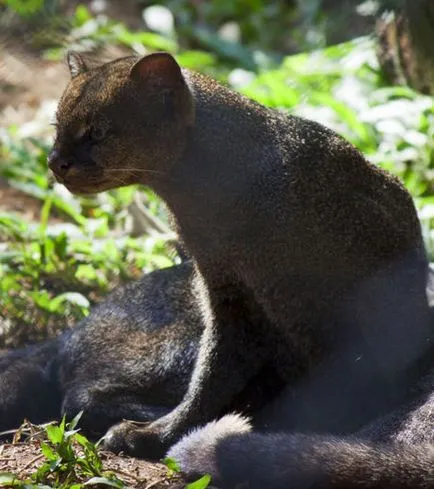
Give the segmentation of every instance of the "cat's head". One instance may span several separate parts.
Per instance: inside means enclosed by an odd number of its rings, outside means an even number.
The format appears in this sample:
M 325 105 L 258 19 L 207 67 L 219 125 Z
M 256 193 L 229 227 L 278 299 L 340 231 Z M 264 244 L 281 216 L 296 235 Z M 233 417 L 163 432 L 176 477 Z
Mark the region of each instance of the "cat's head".
M 150 184 L 153 179 L 164 176 L 182 152 L 187 132 L 194 120 L 194 106 L 191 94 L 180 68 L 173 57 L 166 53 L 153 53 L 142 58 L 126 57 L 90 69 L 81 56 L 75 53 L 69 53 L 67 58 L 72 78 L 59 103 L 56 118 L 56 136 L 53 148 L 47 161 L 57 180 L 74 193 L 93 193 L 133 183 Z

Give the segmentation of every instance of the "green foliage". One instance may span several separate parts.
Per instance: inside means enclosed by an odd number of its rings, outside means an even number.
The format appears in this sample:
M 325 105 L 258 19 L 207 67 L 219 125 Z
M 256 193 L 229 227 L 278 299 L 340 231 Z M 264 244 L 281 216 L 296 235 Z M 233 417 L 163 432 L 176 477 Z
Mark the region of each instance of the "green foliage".
M 105 470 L 98 451 L 100 442 L 93 444 L 76 429 L 82 413 L 79 413 L 73 420 L 67 423 L 64 416 L 59 424 L 51 423 L 43 426 L 43 435 L 38 435 L 38 444 L 41 454 L 42 462 L 28 478 L 11 473 L 0 472 L 0 487 L 14 487 L 20 489 L 82 489 L 88 486 L 113 487 L 119 489 L 127 488 L 124 482 L 117 477 L 115 473 Z M 185 489 L 205 489 L 211 484 L 211 476 L 207 474 L 197 480 L 185 485 Z M 167 466 L 168 471 L 167 476 L 170 480 L 181 473 L 180 468 L 175 460 L 167 458 L 162 462 Z
M 21 15 L 25 16 L 34 14 L 38 12 L 43 8 L 44 4 L 44 0 L 6 0 L 5 2 L 7 7 L 13 11 Z
M 161 2 L 141 2 L 142 6 L 153 8 L 156 4 L 164 7 L 172 18 L 177 30 L 153 26 L 145 31 L 135 32 L 128 30 L 124 23 L 110 19 L 101 15 L 93 16 L 84 4 L 78 6 L 74 14 L 69 20 L 69 48 L 89 50 L 106 44 L 118 44 L 143 52 L 143 47 L 153 50 L 165 50 L 175 53 L 192 50 L 203 53 L 214 53 L 218 58 L 218 62 L 213 66 L 217 73 L 227 67 L 242 67 L 246 69 L 257 69 L 262 63 L 263 53 L 268 52 L 276 59 L 280 58 L 279 50 L 288 50 L 317 47 L 324 44 L 320 16 L 320 2 L 316 0 L 308 0 L 302 3 L 296 0 L 277 0 L 271 3 L 264 0 L 231 0 L 216 2 L 193 2 L 186 0 L 169 0 Z M 51 46 L 45 54 L 50 59 L 60 59 L 63 55 L 63 47 Z M 56 16 L 49 21 L 54 25 L 59 21 Z M 305 36 L 308 23 L 310 35 Z M 287 36 L 290 27 L 292 36 Z M 316 24 L 312 24 L 312 20 L 319 20 Z
M 258 50 L 271 52 L 288 51 L 296 45 L 301 49 L 319 45 L 323 38 L 320 12 L 321 0 L 276 0 L 272 2 L 265 0 L 221 0 L 217 2 L 194 2 L 187 0 L 166 0 L 154 2 L 150 0 L 140 2 L 145 6 L 158 4 L 163 5 L 172 11 L 175 17 L 178 34 L 185 42 L 199 44 L 202 49 L 215 51 L 225 59 L 229 59 L 246 68 L 255 63 L 254 52 Z M 308 24 L 310 31 L 315 31 L 315 35 L 306 36 L 306 28 Z
M 175 473 L 179 473 L 182 471 L 181 470 L 177 461 L 172 458 L 168 457 L 166 457 L 163 461 L 163 462 L 166 466 L 168 470 L 168 475 L 172 477 Z
M 60 489 L 81 489 L 86 486 L 99 485 L 106 487 L 124 488 L 125 484 L 112 473 L 104 470 L 103 465 L 98 453 L 97 445 L 92 443 L 79 433 L 76 427 L 81 415 L 81 413 L 67 424 L 64 417 L 58 425 L 50 424 L 45 426 L 46 441 L 40 442 L 40 450 L 45 460 L 28 480 L 22 480 L 12 473 L 0 473 L 0 486 L 14 487 L 22 489 L 32 488 L 37 489 L 47 488 Z
M 15 130 L 11 129 L 0 137 L 0 175 L 7 179 L 9 185 L 41 202 L 40 222 L 30 222 L 20 215 L 9 212 L 0 212 L 0 277 L 0 316 L 15 320 L 20 324 L 19 333 L 21 338 L 25 329 L 29 329 L 28 339 L 34 340 L 48 335 L 87 314 L 90 304 L 86 296 L 92 295 L 94 300 L 111 290 L 117 283 L 138 277 L 145 271 L 168 266 L 174 262 L 165 243 L 161 238 L 145 236 L 131 238 L 126 230 L 128 216 L 126 209 L 133 199 L 135 188 L 127 188 L 92 198 L 74 198 L 60 186 L 49 181 L 46 164 L 47 144 L 44 140 L 21 139 Z M 158 215 L 162 216 L 162 207 L 153 195 L 147 194 L 151 209 Z M 11 332 L 6 344 L 15 344 L 14 336 Z
M 88 219 L 81 226 L 66 222 L 60 230 L 56 230 L 56 223 L 52 226 L 41 224 L 32 228 L 27 226 L 24 220 L 12 214 L 0 213 L 0 234 L 10 238 L 4 250 L 0 250 L 0 293 L 1 315 L 8 318 L 16 318 L 29 327 L 36 322 L 39 326 L 39 334 L 35 337 L 46 336 L 55 327 L 56 317 L 60 328 L 65 326 L 65 315 L 70 321 L 79 319 L 87 314 L 90 304 L 86 296 L 93 290 L 95 300 L 99 295 L 107 293 L 115 284 L 141 275 L 144 271 L 171 265 L 174 261 L 167 256 L 168 252 L 163 240 L 147 237 L 131 238 L 127 236 L 114 237 L 108 226 L 108 218 Z

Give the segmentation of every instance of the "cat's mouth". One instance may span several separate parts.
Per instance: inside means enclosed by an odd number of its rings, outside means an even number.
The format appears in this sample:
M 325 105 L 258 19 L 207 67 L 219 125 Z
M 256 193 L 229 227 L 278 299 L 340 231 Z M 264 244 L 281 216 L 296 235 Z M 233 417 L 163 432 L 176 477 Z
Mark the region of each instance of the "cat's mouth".
M 104 169 L 90 160 L 82 162 L 78 162 L 72 159 L 65 158 L 57 149 L 53 149 L 48 156 L 48 166 L 57 182 L 64 185 L 70 192 L 77 194 L 88 194 L 101 192 L 114 186 L 104 173 Z
M 88 183 L 87 184 L 82 182 L 79 183 L 65 180 L 61 182 L 71 193 L 76 194 L 82 194 L 82 195 L 99 193 L 114 188 L 114 185 L 107 181 L 103 181 Z
M 66 187 L 72 194 L 94 194 L 136 183 L 135 179 L 127 178 L 124 174 L 121 179 L 118 175 L 107 174 L 103 171 L 93 172 L 79 172 L 75 170 L 64 175 L 58 173 L 52 169 L 52 173 L 56 181 Z
M 77 178 L 70 178 L 56 174 L 55 172 L 52 172 L 54 177 L 57 182 L 65 186 L 71 193 L 76 194 L 93 194 L 105 191 L 110 189 L 115 186 L 106 179 L 94 179 L 88 176 L 79 179 Z
M 109 178 L 103 178 L 101 174 L 95 175 L 84 174 L 64 175 L 60 175 L 54 171 L 52 173 L 57 182 L 63 185 L 73 194 L 93 194 L 105 191 L 117 187 Z

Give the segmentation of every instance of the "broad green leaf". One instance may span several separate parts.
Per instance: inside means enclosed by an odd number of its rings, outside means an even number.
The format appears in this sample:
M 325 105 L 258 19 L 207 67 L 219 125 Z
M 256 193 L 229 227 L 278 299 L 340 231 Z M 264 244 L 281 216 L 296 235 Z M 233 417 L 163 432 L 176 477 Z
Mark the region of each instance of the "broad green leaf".
M 185 487 L 185 489 L 204 489 L 208 487 L 211 481 L 211 477 L 208 473 L 198 480 L 188 484 Z
M 45 443 L 42 442 L 41 445 L 41 451 L 44 455 L 50 462 L 58 459 L 58 455 L 55 452 L 50 446 Z
M 63 429 L 59 426 L 53 425 L 49 425 L 45 428 L 48 437 L 50 441 L 54 444 L 58 444 L 62 442 L 64 433 L 64 429 Z

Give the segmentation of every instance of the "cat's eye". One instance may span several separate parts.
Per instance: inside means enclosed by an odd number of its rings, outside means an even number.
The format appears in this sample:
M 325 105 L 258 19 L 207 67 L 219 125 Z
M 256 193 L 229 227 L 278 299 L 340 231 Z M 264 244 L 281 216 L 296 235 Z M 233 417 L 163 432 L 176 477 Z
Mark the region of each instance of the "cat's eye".
M 105 128 L 101 127 L 93 127 L 90 132 L 91 138 L 94 141 L 101 141 L 105 137 L 107 132 Z

